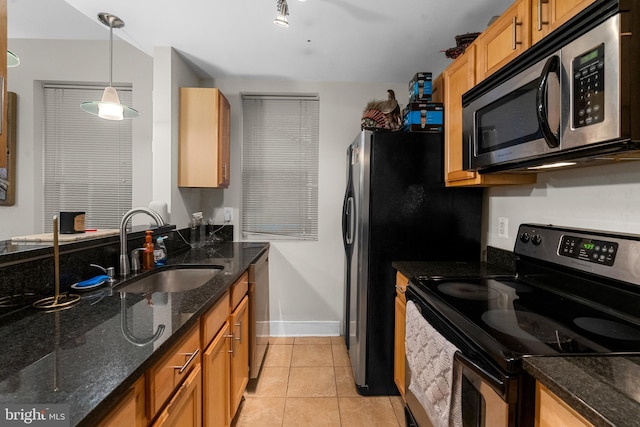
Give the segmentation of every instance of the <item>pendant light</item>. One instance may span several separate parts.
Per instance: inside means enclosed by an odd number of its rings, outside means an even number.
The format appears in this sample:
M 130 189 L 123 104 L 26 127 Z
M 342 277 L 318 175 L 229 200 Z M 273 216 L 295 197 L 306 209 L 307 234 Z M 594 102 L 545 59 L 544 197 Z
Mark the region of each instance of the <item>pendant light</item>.
M 121 103 L 116 90 L 112 84 L 112 72 L 113 42 L 113 28 L 124 28 L 124 22 L 116 16 L 108 13 L 99 13 L 98 16 L 99 21 L 110 28 L 109 76 L 109 86 L 104 89 L 103 95 L 101 101 L 90 101 L 81 103 L 81 108 L 87 112 L 108 120 L 122 120 L 126 118 L 133 118 L 138 116 L 138 111 Z
M 19 65 L 20 61 L 19 57 L 9 50 L 7 50 L 7 67 L 15 67 Z
M 277 0 L 277 7 L 278 15 L 275 19 L 273 23 L 279 26 L 287 28 L 289 27 L 287 16 L 289 15 L 288 9 L 288 5 L 286 0 Z

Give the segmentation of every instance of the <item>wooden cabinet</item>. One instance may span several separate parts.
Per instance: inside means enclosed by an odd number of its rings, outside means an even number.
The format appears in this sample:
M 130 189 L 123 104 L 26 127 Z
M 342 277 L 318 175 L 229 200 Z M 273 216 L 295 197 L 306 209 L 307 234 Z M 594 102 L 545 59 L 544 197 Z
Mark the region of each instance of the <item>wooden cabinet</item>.
M 228 101 L 217 88 L 180 88 L 178 187 L 227 188 L 230 182 L 230 106 Z
M 229 426 L 238 408 L 249 379 L 249 314 L 248 273 L 246 272 L 232 285 L 231 289 L 202 317 L 202 337 L 204 350 L 203 361 L 204 370 L 203 399 L 204 427 L 224 427 Z
M 234 310 L 230 318 L 230 322 L 233 333 L 231 348 L 231 417 L 235 415 L 241 401 L 243 393 L 248 383 L 249 373 L 249 323 L 248 296 L 245 296 L 240 303 Z
M 153 424 L 153 427 L 202 427 L 202 372 L 200 364 L 198 362 L 191 371 L 187 378 L 173 397 L 162 411 L 159 416 Z
M 546 387 L 538 382 L 536 385 L 536 404 L 535 427 L 594 427 L 591 423 L 584 418 Z
M 596 0 L 531 0 L 531 42 L 534 44 L 559 27 Z
M 528 49 L 531 44 L 530 22 L 531 0 L 517 0 L 486 30 L 474 41 L 477 51 L 476 78 L 478 82 L 482 80 Z
M 145 381 L 143 376 L 132 386 L 119 403 L 100 423 L 98 427 L 119 427 L 123 426 L 138 427 L 142 427 L 147 426 L 145 412 Z
M 394 337 L 394 381 L 403 399 L 405 398 L 405 355 L 406 317 L 406 298 L 405 293 L 409 279 L 401 273 L 399 271 L 396 276 L 395 320 Z
M 147 415 L 149 420 L 153 420 L 163 406 L 171 397 L 174 393 L 174 391 L 185 379 L 193 368 L 200 365 L 200 328 L 198 322 L 195 326 L 156 363 L 147 373 Z
M 229 427 L 231 422 L 230 407 L 231 409 L 230 398 L 231 384 L 230 377 L 231 373 L 230 344 L 230 333 L 229 322 L 225 319 L 220 330 L 203 355 L 203 369 L 204 373 L 203 378 L 203 401 L 204 427 Z

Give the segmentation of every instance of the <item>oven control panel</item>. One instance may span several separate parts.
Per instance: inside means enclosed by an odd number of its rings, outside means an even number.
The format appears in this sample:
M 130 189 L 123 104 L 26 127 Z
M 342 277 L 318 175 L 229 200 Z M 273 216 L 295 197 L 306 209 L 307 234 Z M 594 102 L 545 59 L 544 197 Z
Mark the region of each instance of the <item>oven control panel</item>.
M 640 286 L 640 234 L 633 234 L 565 227 L 560 227 L 548 224 L 538 224 L 526 223 L 519 226 L 518 237 L 515 242 L 514 253 L 518 256 L 559 265 L 564 267 L 621 281 Z
M 559 255 L 610 266 L 613 265 L 618 248 L 618 243 L 579 237 L 568 235 L 562 236 L 559 248 Z

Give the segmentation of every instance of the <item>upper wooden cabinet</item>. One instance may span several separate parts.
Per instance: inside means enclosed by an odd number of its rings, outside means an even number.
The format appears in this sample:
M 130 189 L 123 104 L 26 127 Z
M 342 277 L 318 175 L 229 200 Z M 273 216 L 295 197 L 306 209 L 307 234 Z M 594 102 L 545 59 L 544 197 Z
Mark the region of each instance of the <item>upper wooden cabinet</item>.
M 178 187 L 221 188 L 228 188 L 230 180 L 230 104 L 218 88 L 180 88 L 179 155 L 178 180 Z
M 531 0 L 519 0 L 514 3 L 488 28 L 473 42 L 477 49 L 476 78 L 477 82 L 482 80 L 512 60 L 531 46 L 530 22 Z
M 596 0 L 532 0 L 531 5 L 531 42 L 534 44 L 566 22 Z

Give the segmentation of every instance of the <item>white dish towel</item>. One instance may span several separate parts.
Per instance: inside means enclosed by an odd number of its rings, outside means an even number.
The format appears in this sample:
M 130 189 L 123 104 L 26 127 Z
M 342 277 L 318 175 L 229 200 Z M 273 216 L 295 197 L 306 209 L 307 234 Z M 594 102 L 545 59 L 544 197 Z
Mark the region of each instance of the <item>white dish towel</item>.
M 455 352 L 459 350 L 431 326 L 420 313 L 413 301 L 408 301 L 406 312 L 406 326 L 405 351 L 411 375 L 409 389 L 414 394 L 425 410 L 434 427 L 462 427 L 461 394 L 462 374 L 461 369 L 454 369 L 453 359 Z

